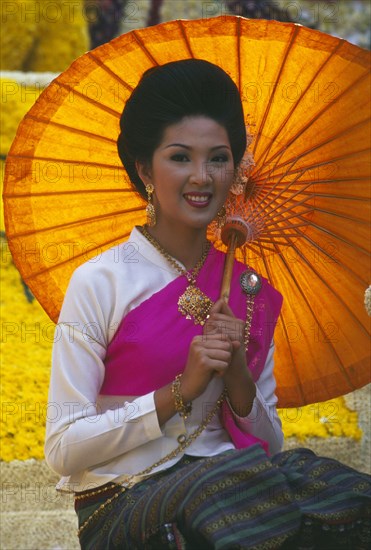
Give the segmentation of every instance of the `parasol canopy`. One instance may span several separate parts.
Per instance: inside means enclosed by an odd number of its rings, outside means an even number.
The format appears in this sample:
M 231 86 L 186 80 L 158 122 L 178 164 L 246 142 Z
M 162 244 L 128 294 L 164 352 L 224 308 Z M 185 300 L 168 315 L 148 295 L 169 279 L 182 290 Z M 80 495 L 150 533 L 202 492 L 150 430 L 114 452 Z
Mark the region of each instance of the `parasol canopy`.
M 77 266 L 88 260 L 97 261 L 103 251 L 128 238 L 133 226 L 145 222 L 144 202 L 132 189 L 128 177 L 118 158 L 116 144 L 122 107 L 146 69 L 171 61 L 192 57 L 205 59 L 222 67 L 234 79 L 241 93 L 247 126 L 254 138 L 250 148 L 256 164 L 248 175 L 245 195 L 232 200 L 230 206 L 243 214 L 251 229 L 251 240 L 237 254 L 263 275 L 284 295 L 284 305 L 276 331 L 276 374 L 279 405 L 289 407 L 328 399 L 355 390 L 370 381 L 369 321 L 362 301 L 369 282 L 370 72 L 370 53 L 342 40 L 293 24 L 223 16 L 195 21 L 176 21 L 130 32 L 80 57 L 46 89 L 21 123 L 7 159 L 4 195 L 6 231 L 10 249 L 20 273 L 49 316 L 56 322 L 70 276 Z M 224 246 L 210 233 L 217 246 Z

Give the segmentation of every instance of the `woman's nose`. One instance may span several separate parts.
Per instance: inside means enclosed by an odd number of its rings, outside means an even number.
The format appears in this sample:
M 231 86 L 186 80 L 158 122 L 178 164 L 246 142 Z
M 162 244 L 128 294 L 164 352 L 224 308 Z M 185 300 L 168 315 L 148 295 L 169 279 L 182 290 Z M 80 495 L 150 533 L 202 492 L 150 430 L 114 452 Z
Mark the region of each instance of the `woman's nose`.
M 199 162 L 194 165 L 192 171 L 190 178 L 191 183 L 198 185 L 203 185 L 212 181 L 211 168 L 208 162 Z

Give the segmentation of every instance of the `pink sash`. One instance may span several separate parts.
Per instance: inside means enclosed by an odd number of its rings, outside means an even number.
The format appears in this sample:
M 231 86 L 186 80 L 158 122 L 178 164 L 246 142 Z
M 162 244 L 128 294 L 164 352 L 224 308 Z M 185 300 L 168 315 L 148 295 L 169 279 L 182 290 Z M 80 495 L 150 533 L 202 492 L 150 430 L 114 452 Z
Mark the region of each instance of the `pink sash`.
M 186 276 L 179 276 L 165 287 L 154 294 L 126 315 L 108 347 L 105 362 L 106 371 L 101 391 L 101 395 L 143 395 L 169 383 L 184 370 L 190 344 L 194 336 L 202 334 L 203 327 L 184 317 L 178 310 L 177 301 L 188 285 Z M 282 296 L 263 278 L 261 290 L 255 298 L 247 358 L 247 363 L 255 381 L 257 381 L 264 367 L 282 302 Z M 197 279 L 197 286 L 215 302 L 219 297 L 224 266 L 225 255 L 212 247 Z M 246 296 L 241 287 L 239 277 L 247 269 L 246 265 L 235 261 L 233 272 L 229 304 L 236 318 L 246 320 Z M 230 413 L 228 405 L 222 413 L 226 417 L 225 426 L 230 422 Z M 243 441 L 239 444 L 230 432 L 235 445 L 239 448 L 247 446 Z M 149 285 L 151 275 L 149 271 L 148 276 Z

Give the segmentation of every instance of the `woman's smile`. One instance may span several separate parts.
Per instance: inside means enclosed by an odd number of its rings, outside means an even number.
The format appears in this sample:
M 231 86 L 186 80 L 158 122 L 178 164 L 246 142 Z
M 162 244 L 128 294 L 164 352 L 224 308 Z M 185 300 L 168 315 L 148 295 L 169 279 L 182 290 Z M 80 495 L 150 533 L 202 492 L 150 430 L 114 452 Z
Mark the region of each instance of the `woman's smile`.
M 192 206 L 196 208 L 204 208 L 208 206 L 209 205 L 212 198 L 212 193 L 192 192 L 191 193 L 187 193 L 183 195 L 186 201 Z

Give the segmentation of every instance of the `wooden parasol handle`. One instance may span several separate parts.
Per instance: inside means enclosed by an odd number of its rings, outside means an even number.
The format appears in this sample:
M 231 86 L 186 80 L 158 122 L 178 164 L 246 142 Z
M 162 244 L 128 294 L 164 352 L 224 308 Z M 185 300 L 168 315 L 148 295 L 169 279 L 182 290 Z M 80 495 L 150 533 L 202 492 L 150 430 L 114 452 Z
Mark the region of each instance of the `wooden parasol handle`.
M 223 243 L 227 246 L 227 250 L 220 296 L 222 298 L 228 303 L 230 291 L 235 253 L 236 249 L 242 246 L 246 241 L 248 233 L 248 228 L 245 221 L 238 217 L 227 219 L 227 222 L 222 230 L 221 236 Z
M 230 289 L 232 276 L 234 259 L 235 253 L 237 246 L 237 238 L 235 234 L 232 234 L 228 247 L 226 255 L 221 291 L 220 297 L 224 299 L 228 303 L 230 293 Z

